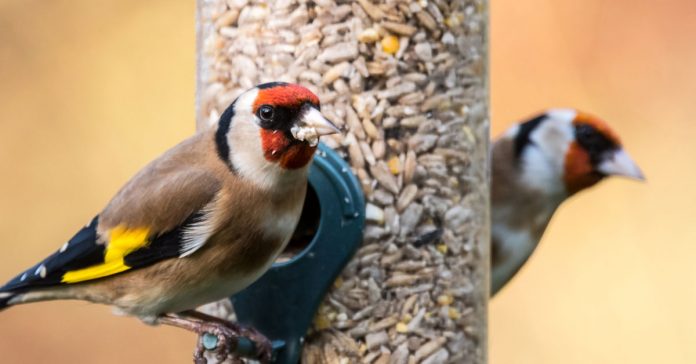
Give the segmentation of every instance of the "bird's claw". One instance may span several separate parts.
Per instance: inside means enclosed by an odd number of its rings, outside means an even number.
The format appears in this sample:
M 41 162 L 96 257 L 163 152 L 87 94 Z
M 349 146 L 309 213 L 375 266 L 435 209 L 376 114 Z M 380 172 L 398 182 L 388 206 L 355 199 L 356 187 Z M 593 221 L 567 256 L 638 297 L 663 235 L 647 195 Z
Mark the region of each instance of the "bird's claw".
M 261 363 L 266 364 L 270 363 L 272 359 L 272 345 L 269 339 L 264 335 L 255 329 L 252 328 L 242 327 L 242 335 L 247 338 L 253 343 L 256 356 L 257 360 Z
M 252 328 L 248 328 L 240 326 L 231 322 L 207 322 L 201 324 L 198 331 L 199 337 L 198 343 L 194 357 L 195 364 L 206 364 L 205 352 L 207 351 L 215 354 L 216 359 L 220 362 L 230 359 L 234 363 L 243 363 L 240 358 L 240 346 L 245 340 L 249 340 L 252 345 L 251 351 L 255 354 L 255 358 L 262 364 L 267 364 L 271 362 L 272 347 L 270 342 L 263 334 Z

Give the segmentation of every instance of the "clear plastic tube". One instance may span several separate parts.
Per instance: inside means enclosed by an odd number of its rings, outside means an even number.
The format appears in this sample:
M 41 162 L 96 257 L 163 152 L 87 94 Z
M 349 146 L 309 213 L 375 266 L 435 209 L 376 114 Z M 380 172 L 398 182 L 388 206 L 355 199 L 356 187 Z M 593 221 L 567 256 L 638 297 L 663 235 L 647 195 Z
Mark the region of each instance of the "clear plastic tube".
M 198 0 L 198 124 L 200 129 L 215 121 L 240 92 L 262 82 L 283 81 L 302 84 L 320 96 L 323 114 L 347 130 L 345 134 L 321 140 L 347 159 L 361 182 L 368 204 L 363 245 L 326 297 L 305 345 L 304 363 L 329 362 L 327 358 L 361 359 L 388 356 L 394 363 L 407 363 L 410 356 L 431 363 L 485 363 L 489 260 L 487 4 L 484 0 L 432 0 L 410 1 L 384 0 L 282 0 L 270 2 L 242 0 Z

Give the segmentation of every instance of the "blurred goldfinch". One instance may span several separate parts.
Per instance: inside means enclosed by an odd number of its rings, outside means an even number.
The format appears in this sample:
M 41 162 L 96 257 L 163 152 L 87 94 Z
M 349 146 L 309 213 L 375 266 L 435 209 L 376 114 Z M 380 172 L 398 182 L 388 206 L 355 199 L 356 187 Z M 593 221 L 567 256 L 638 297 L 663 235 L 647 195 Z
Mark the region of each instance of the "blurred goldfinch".
M 153 161 L 130 180 L 98 215 L 55 253 L 13 279 L 0 289 L 0 309 L 19 304 L 56 299 L 76 299 L 115 306 L 118 310 L 151 323 L 164 323 L 186 328 L 199 333 L 212 328 L 212 332 L 225 332 L 225 325 L 192 310 L 198 306 L 227 297 L 243 289 L 263 274 L 285 247 L 298 223 L 306 192 L 308 170 L 320 136 L 337 132 L 337 128 L 320 114 L 318 97 L 298 84 L 266 83 L 244 92 L 222 115 L 218 123 L 184 141 Z
M 547 225 L 558 206 L 569 197 L 582 190 L 594 185 L 606 177 L 616 175 L 642 180 L 644 175 L 624 150 L 618 137 L 604 121 L 585 113 L 569 109 L 554 109 L 514 126 L 492 143 L 492 250 L 491 295 L 497 293 L 517 272 L 528 259 L 538 244 Z

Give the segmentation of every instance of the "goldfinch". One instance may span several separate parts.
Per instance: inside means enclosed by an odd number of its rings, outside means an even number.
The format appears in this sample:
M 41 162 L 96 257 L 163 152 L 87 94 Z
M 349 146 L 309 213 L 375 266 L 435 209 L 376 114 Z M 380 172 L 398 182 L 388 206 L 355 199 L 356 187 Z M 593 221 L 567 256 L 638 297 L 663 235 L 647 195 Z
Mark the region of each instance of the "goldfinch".
M 491 283 L 491 295 L 497 293 L 517 272 L 532 254 L 553 214 L 560 204 L 575 193 L 592 186 L 608 176 L 622 176 L 643 181 L 643 175 L 637 165 L 624 150 L 617 134 L 601 119 L 582 112 L 570 109 L 552 109 L 527 121 L 515 125 L 493 142 L 492 153 L 491 212 L 492 216 Z
M 200 333 L 209 332 L 223 339 L 236 327 L 191 310 L 201 305 L 228 297 L 248 286 L 265 272 L 287 244 L 298 222 L 305 198 L 308 170 L 320 136 L 339 132 L 338 128 L 320 114 L 320 100 L 305 87 L 285 83 L 265 83 L 244 92 L 224 111 L 218 122 L 177 145 L 153 161 L 131 179 L 96 217 L 52 255 L 19 275 L 0 288 L 0 309 L 19 304 L 56 299 L 76 299 L 115 306 L 118 311 L 135 316 L 148 323 L 161 323 L 185 328 Z M 256 337 L 263 343 L 265 360 L 270 352 L 266 339 Z M 196 358 L 203 356 L 200 343 Z

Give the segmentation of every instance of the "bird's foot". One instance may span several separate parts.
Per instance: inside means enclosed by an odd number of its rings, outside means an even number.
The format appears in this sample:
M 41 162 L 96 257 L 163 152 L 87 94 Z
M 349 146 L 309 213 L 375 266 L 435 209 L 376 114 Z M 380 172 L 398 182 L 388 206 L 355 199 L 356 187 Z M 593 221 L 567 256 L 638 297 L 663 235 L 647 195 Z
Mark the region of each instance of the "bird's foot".
M 229 359 L 234 363 L 242 363 L 240 357 L 246 357 L 255 359 L 264 364 L 271 363 L 272 347 L 270 341 L 262 334 L 255 329 L 242 326 L 238 324 L 194 311 L 188 311 L 174 315 L 166 315 L 161 318 L 161 323 L 168 324 L 186 329 L 195 332 L 199 335 L 198 342 L 194 355 L 194 363 L 199 364 L 208 363 L 204 353 L 209 352 L 214 354 L 219 363 Z
M 199 324 L 198 330 L 196 330 L 199 334 L 198 344 L 194 356 L 196 363 L 205 363 L 204 355 L 206 351 L 214 353 L 217 360 L 221 362 L 229 358 L 237 361 L 239 356 L 250 357 L 258 360 L 262 363 L 270 363 L 272 350 L 271 343 L 264 335 L 253 329 L 241 326 L 231 322 L 204 322 Z

